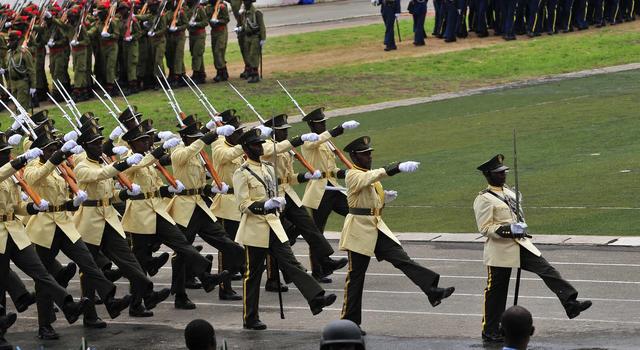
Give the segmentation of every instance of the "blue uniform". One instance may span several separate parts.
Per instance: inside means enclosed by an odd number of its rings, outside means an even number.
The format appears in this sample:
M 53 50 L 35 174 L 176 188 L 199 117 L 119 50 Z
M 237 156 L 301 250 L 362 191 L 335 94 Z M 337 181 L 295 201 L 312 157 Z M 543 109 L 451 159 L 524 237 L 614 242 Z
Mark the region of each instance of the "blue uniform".
M 427 0 L 412 0 L 410 3 L 410 13 L 412 14 L 413 18 L 414 45 L 418 45 L 420 46 L 425 44 L 426 32 L 425 34 L 424 26 L 427 10 Z
M 385 26 L 385 39 L 384 37 L 385 50 L 391 50 L 396 49 L 395 36 L 394 27 L 396 19 L 396 14 L 401 14 L 400 0 L 378 0 L 378 3 L 381 7 L 381 13 Z

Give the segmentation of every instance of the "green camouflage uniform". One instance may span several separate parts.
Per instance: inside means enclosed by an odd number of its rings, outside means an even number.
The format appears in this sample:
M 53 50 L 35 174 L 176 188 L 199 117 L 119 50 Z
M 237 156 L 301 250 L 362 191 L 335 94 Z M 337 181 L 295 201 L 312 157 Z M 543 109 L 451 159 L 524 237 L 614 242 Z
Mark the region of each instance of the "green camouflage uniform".
M 46 34 L 46 27 L 36 25 L 33 29 L 32 40 L 34 51 L 33 49 L 32 55 L 34 56 L 36 80 L 35 89 L 36 87 L 39 100 L 43 100 L 47 99 L 46 93 L 49 89 L 46 71 L 45 69 L 46 55 L 46 45 L 48 38 Z
M 242 24 L 242 32 L 245 36 L 245 47 L 246 63 L 249 67 L 249 82 L 255 82 L 259 81 L 259 77 L 258 68 L 260 63 L 261 49 L 260 42 L 266 39 L 266 29 L 263 18 L 262 12 L 256 9 L 252 4 L 244 13 L 244 20 Z
M 112 35 L 108 38 L 102 37 L 102 30 L 104 26 L 104 22 L 100 20 L 96 22 L 97 34 L 99 38 L 101 59 L 104 63 L 105 75 L 105 88 L 113 90 L 113 85 L 116 79 L 116 75 L 118 54 L 118 41 L 121 36 L 121 22 L 117 15 L 113 17 L 107 32 Z
M 29 50 L 24 48 L 18 47 L 17 49 L 8 51 L 7 56 L 7 70 L 8 82 L 11 93 L 25 109 L 29 109 L 31 98 L 28 90 L 36 84 L 34 61 L 33 57 Z
M 144 23 L 148 23 L 145 27 L 149 43 L 149 60 L 151 64 L 151 67 L 149 67 L 152 71 L 150 75 L 154 82 L 152 83 L 156 85 L 154 76 L 161 73 L 164 74 L 164 59 L 166 44 L 166 36 L 168 23 L 166 16 L 160 16 L 158 20 L 157 25 L 153 28 L 156 18 L 156 14 L 159 10 L 157 7 L 152 9 L 151 5 L 147 14 L 137 17 Z M 154 36 L 148 36 L 148 33 L 152 31 Z
M 68 72 L 68 67 L 70 55 L 69 41 L 73 34 L 72 28 L 63 23 L 59 18 L 52 18 L 49 20 L 49 26 L 47 46 L 49 46 L 49 72 L 53 80 L 57 82 L 61 82 L 65 87 L 70 87 L 70 78 Z
M 123 59 L 121 62 L 123 66 L 120 67 L 121 75 L 126 74 L 126 80 L 128 83 L 128 89 L 124 89 L 130 93 L 137 91 L 137 83 L 139 56 L 139 39 L 143 34 L 143 32 L 138 21 L 135 16 L 130 20 L 127 18 L 122 21 L 122 28 L 121 30 L 123 34 L 122 47 L 122 55 Z
M 215 4 L 218 4 L 218 13 L 215 19 L 210 22 L 211 26 L 211 44 L 214 61 L 214 65 L 217 71 L 214 81 L 224 81 L 228 79 L 228 75 L 225 57 L 228 39 L 228 34 L 227 25 L 230 19 L 228 9 L 224 2 L 221 0 L 213 5 L 207 6 L 207 12 L 208 18 L 211 18 L 215 10 Z
M 166 59 L 169 70 L 169 81 L 176 84 L 181 81 L 180 76 L 184 75 L 185 71 L 184 62 L 184 51 L 186 42 L 185 31 L 188 25 L 188 20 L 182 8 L 176 17 L 176 21 L 175 24 L 176 30 L 172 31 L 168 27 L 166 49 Z M 167 25 L 170 26 L 174 15 L 175 10 L 172 9 L 167 11 L 165 16 L 167 20 Z
M 192 79 L 198 83 L 204 83 L 206 76 L 204 61 L 204 56 L 206 41 L 206 29 L 208 22 L 208 17 L 203 6 L 197 3 L 194 6 L 186 7 L 186 15 L 189 20 L 189 48 L 191 55 L 191 61 L 193 74 Z
M 248 73 L 249 67 L 247 63 L 246 56 L 244 41 L 245 43 L 245 34 L 241 32 L 237 32 L 237 38 L 239 47 L 245 66 L 244 70 L 239 77 L 246 78 Z M 244 16 L 240 12 L 242 5 L 242 0 L 231 0 L 230 2 L 232 11 L 238 26 L 242 26 Z

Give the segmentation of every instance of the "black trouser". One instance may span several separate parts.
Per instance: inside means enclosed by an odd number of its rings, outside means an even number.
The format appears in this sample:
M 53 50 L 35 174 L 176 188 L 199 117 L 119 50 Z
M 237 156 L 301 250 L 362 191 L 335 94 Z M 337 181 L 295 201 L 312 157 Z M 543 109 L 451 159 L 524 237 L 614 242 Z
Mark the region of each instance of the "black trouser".
M 422 266 L 411 259 L 402 247 L 388 237 L 383 232 L 378 231 L 378 235 L 374 251 L 376 258 L 380 261 L 385 260 L 391 263 L 395 267 L 400 270 L 427 295 L 430 288 L 437 287 L 440 275 Z M 362 299 L 365 276 L 371 257 L 348 250 L 349 264 L 345 285 L 345 291 L 341 319 L 347 319 L 352 321 L 359 325 L 361 321 Z
M 323 235 L 329 214 L 333 211 L 345 217 L 348 213 L 348 207 L 346 195 L 339 191 L 334 191 L 326 190 L 317 209 L 312 209 L 312 215 L 315 225 Z
M 232 240 L 222 225 L 214 221 L 197 205 L 187 227 L 178 226 L 183 233 L 189 243 L 193 243 L 197 234 L 208 244 L 214 247 L 219 251 L 218 258 L 218 274 L 223 270 L 227 270 L 231 273 L 242 271 L 243 257 L 243 248 Z M 184 291 L 184 285 L 186 273 L 185 259 L 178 255 L 172 262 L 175 277 L 179 287 L 178 290 Z M 219 293 L 232 290 L 230 280 L 220 283 Z
M 6 293 L 8 293 L 12 300 L 14 305 L 22 298 L 28 296 L 30 292 L 26 288 L 26 287 L 20 278 L 13 270 L 9 269 L 8 275 L 6 276 L 7 280 L 4 288 L 0 288 L 0 306 L 7 308 L 6 307 Z M 4 313 L 0 313 L 0 316 L 5 314 Z
M 133 243 L 133 250 L 140 261 L 145 261 L 152 254 L 151 249 L 152 243 L 158 240 L 173 250 L 179 256 L 183 257 L 186 264 L 190 265 L 194 273 L 199 276 L 211 270 L 211 262 L 204 257 L 188 242 L 184 235 L 177 226 L 171 223 L 161 216 L 156 214 L 156 235 L 132 234 L 131 236 Z M 184 294 L 184 278 L 179 282 L 172 281 L 171 289 L 176 294 Z M 147 272 L 141 271 L 144 276 Z
M 73 243 L 59 227 L 56 227 L 50 249 L 40 246 L 36 246 L 36 250 L 43 264 L 48 270 L 52 274 L 56 273 L 56 257 L 61 250 L 68 257 L 77 264 L 80 270 L 80 277 L 83 296 L 88 296 L 84 291 L 91 290 L 92 295 L 97 292 L 103 300 L 107 299 L 115 294 L 115 285 L 105 277 L 101 269 L 97 267 L 93 257 L 89 250 L 87 245 L 80 239 Z M 51 324 L 55 320 L 55 316 L 51 300 L 41 301 L 38 297 L 38 313 L 44 315 L 49 315 L 49 322 L 41 325 Z M 97 317 L 94 304 L 90 303 L 86 310 L 84 317 L 92 320 Z M 89 299 L 93 302 L 93 297 Z
M 58 284 L 55 280 L 47 271 L 36 251 L 33 244 L 32 244 L 21 250 L 18 249 L 10 235 L 7 239 L 6 249 L 4 254 L 0 254 L 0 288 L 5 289 L 9 280 L 9 264 L 10 260 L 14 262 L 16 266 L 34 280 L 35 284 L 36 296 L 38 304 L 38 322 L 40 326 L 49 325 L 56 320 L 54 310 L 41 310 L 41 305 L 45 305 L 52 300 L 59 306 L 63 307 L 64 303 L 73 300 L 66 290 Z
M 488 334 L 498 334 L 498 328 L 501 316 L 505 309 L 509 286 L 509 281 L 511 274 L 511 268 L 487 266 L 488 273 L 487 284 L 484 293 L 484 312 L 482 324 L 482 332 Z M 578 293 L 570 283 L 563 279 L 557 270 L 552 266 L 542 257 L 537 256 L 521 246 L 520 249 L 520 261 L 522 269 L 536 274 L 541 278 L 551 291 L 555 293 L 564 306 L 568 300 L 569 301 L 577 298 Z
M 323 289 L 311 276 L 307 274 L 302 266 L 296 259 L 288 242 L 282 243 L 278 238 L 273 231 L 269 231 L 269 248 L 262 248 L 245 246 L 245 259 L 247 268 L 244 275 L 243 284 L 243 295 L 244 305 L 243 318 L 244 324 L 251 324 L 259 320 L 259 303 L 260 285 L 265 266 L 265 260 L 268 253 L 278 261 L 279 268 L 285 272 L 303 295 L 305 299 L 309 302 L 315 297 L 324 293 Z

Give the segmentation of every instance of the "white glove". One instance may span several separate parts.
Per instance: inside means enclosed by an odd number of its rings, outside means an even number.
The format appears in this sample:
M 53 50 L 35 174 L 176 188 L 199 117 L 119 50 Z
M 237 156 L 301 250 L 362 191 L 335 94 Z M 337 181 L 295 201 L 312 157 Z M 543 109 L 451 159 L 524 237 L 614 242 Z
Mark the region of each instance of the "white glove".
M 23 157 L 28 161 L 35 159 L 43 155 L 43 153 L 41 149 L 37 148 L 33 148 L 28 150 L 21 155 Z
M 5 22 L 5 28 L 7 28 L 11 27 L 12 23 L 10 21 L 6 21 L 8 22 Z
M 211 131 L 215 129 L 216 128 L 216 124 L 215 121 L 211 120 L 212 121 L 207 122 L 205 126 L 206 126 L 207 129 Z
M 174 138 L 175 135 L 172 132 L 168 131 L 162 131 L 157 134 L 157 135 L 160 140 L 165 141 L 169 139 Z
M 88 199 L 88 196 L 86 192 L 82 190 L 79 190 L 75 197 L 73 199 L 73 205 L 76 207 L 80 206 L 80 204 L 81 204 Z
M 66 141 L 72 140 L 77 141 L 78 135 L 78 133 L 77 132 L 72 130 L 64 135 L 63 140 Z
M 371 0 L 371 4 L 374 6 L 377 6 L 378 4 L 378 0 Z
M 193 27 L 196 26 L 196 22 L 194 21 L 190 21 L 189 24 L 189 26 Z
M 420 162 L 411 161 L 407 161 L 399 164 L 399 168 L 400 172 L 413 172 L 417 171 L 420 164 Z
M 21 200 L 24 202 L 28 202 L 29 200 L 29 196 L 25 193 L 21 191 L 20 194 Z
M 165 149 L 170 149 L 177 146 L 181 141 L 179 138 L 172 138 L 163 142 L 163 146 L 161 146 Z
M 236 27 L 232 30 L 236 33 L 241 33 L 243 29 L 241 28 L 243 27 L 238 26 Z
M 107 32 L 102 32 L 101 35 L 102 38 L 110 38 L 111 36 L 111 34 Z
M 61 151 L 65 153 L 70 152 L 73 148 L 77 146 L 77 143 L 73 140 L 68 140 L 70 141 L 66 141 L 61 148 Z
M 45 14 L 45 17 L 50 19 L 51 17 L 52 19 L 52 13 L 49 11 L 45 11 L 44 16 Z
M 154 37 L 155 36 L 155 32 L 153 31 L 148 31 L 147 35 L 150 37 Z
M 80 43 L 76 40 L 72 40 L 70 43 L 71 46 L 76 46 Z
M 22 124 L 20 123 L 16 120 L 15 119 L 11 126 L 11 129 L 14 131 L 18 131 L 16 130 L 20 129 Z
M 131 155 L 126 159 L 127 164 L 131 166 L 139 164 L 143 158 L 143 155 L 139 153 L 135 153 Z
M 275 198 L 271 198 L 265 202 L 264 207 L 267 210 L 269 210 L 277 208 L 283 209 L 286 203 L 286 201 L 284 197 L 273 197 Z
M 360 124 L 360 123 L 354 120 L 343 122 L 341 126 L 346 130 L 354 129 L 358 127 Z
M 218 186 L 214 183 L 211 190 L 213 194 L 225 194 L 228 192 L 229 188 L 229 187 L 226 183 L 222 182 L 222 187 L 221 189 L 217 187 Z
M 71 150 L 70 152 L 73 154 L 79 154 L 83 152 L 84 152 L 84 150 L 82 146 L 78 145 L 76 146 L 72 149 Z
M 511 224 L 511 232 L 514 234 L 521 234 L 521 235 L 525 233 L 528 226 L 526 223 L 522 222 L 519 222 Z
M 182 182 L 181 182 L 178 180 L 176 180 L 176 184 L 177 188 L 172 187 L 174 186 L 169 186 L 167 190 L 171 193 L 178 193 L 182 192 L 185 188 L 185 187 Z
M 315 142 L 319 140 L 319 135 L 315 133 L 307 133 L 302 135 L 301 134 L 301 139 L 303 142 L 307 142 L 307 141 L 311 142 Z
M 313 173 L 307 172 L 304 174 L 304 178 L 308 180 L 312 180 L 319 179 L 322 177 L 322 174 L 319 169 L 318 171 L 317 168 Z
M 46 200 L 42 199 L 41 200 L 40 205 L 39 205 L 35 203 L 33 205 L 34 209 L 35 209 L 40 212 L 46 211 L 48 209 L 49 205 L 49 204 Z
M 216 122 L 222 122 L 223 120 L 223 118 L 218 115 L 215 115 L 211 118 Z
M 124 133 L 124 132 L 120 126 L 115 127 L 111 133 L 110 132 L 109 139 L 113 141 L 114 141 Z
M 149 21 L 144 21 L 143 24 L 144 27 L 149 27 L 150 24 Z
M 112 152 L 117 155 L 120 156 L 126 154 L 129 150 L 130 149 L 125 146 L 116 146 L 112 148 Z
M 219 20 L 217 19 L 211 19 L 210 22 L 212 25 L 217 25 L 219 22 Z
M 53 40 L 49 40 L 47 43 L 48 48 L 49 47 L 53 47 L 55 44 Z
M 126 36 L 124 39 L 124 41 L 129 42 L 131 42 L 133 38 L 132 36 Z
M 260 47 L 263 47 L 266 43 L 266 39 L 264 40 L 260 40 L 259 43 Z
M 395 13 L 396 20 L 397 19 L 400 17 L 400 13 Z
M 36 92 L 36 89 L 34 88 L 30 88 L 29 91 L 30 96 L 33 96 L 31 97 L 35 96 Z
M 131 190 L 127 190 L 127 194 L 131 196 L 136 196 L 140 194 L 141 192 L 141 188 L 138 184 L 132 183 Z
M 22 135 L 18 134 L 15 134 L 8 138 L 8 144 L 12 146 L 15 146 L 19 144 L 22 139 Z
M 393 190 L 384 190 L 384 202 L 387 203 L 388 203 L 396 199 L 398 195 L 397 191 Z
M 178 28 L 176 27 L 170 27 L 169 30 L 170 32 L 174 32 L 177 31 Z
M 0 67 L 0 75 L 4 75 L 5 73 L 5 69 Z
M 243 7 L 239 10 L 239 14 L 242 15 L 245 13 L 245 8 Z
M 235 131 L 235 127 L 231 125 L 224 125 L 216 128 L 216 133 L 221 136 L 228 136 L 234 133 Z
M 115 189 L 119 191 L 123 190 L 124 189 L 126 188 L 122 186 L 119 181 L 116 181 L 114 185 Z
M 257 127 L 261 132 L 262 136 L 269 138 L 271 134 L 273 130 L 270 128 L 266 126 L 262 125 L 258 125 Z

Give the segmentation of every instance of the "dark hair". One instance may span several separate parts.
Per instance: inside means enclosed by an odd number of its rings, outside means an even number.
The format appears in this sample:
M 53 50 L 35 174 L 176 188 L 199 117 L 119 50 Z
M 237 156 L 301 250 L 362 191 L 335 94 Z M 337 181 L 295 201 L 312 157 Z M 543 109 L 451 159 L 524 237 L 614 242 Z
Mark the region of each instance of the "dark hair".
M 186 345 L 189 350 L 207 350 L 211 348 L 216 349 L 216 341 L 214 328 L 208 321 L 200 319 L 195 319 L 186 326 L 184 333 Z
M 516 306 L 511 307 L 504 312 L 501 318 L 501 324 L 505 337 L 513 339 L 519 339 L 531 336 L 533 327 L 532 315 L 528 310 L 521 306 Z

